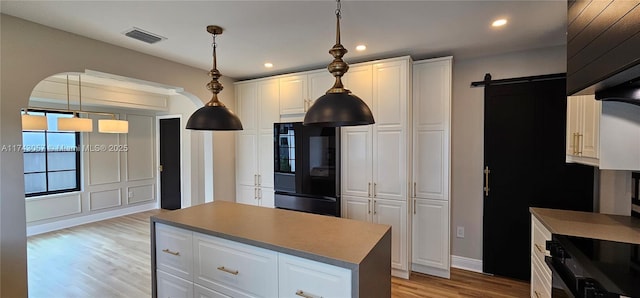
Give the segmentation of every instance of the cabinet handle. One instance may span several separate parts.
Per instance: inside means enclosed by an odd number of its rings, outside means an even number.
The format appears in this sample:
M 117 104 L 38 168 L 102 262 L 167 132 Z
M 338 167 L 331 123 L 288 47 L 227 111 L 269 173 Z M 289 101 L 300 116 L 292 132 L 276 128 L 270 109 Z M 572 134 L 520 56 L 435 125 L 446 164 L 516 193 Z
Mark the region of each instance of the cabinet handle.
M 578 139 L 578 133 L 573 133 L 573 153 L 574 155 L 578 155 L 578 142 L 577 137 Z
M 582 149 L 583 151 L 583 144 L 584 140 L 583 138 L 583 134 L 578 134 L 578 154 L 581 155 L 583 154 Z
M 416 204 L 417 200 L 418 199 L 414 198 L 413 205 L 413 214 L 416 214 Z
M 226 268 L 223 266 L 219 267 L 217 267 L 218 270 L 234 275 L 238 275 L 239 271 L 237 270 L 231 270 L 227 268 Z
M 536 298 L 540 298 L 540 294 L 535 290 L 534 289 L 534 293 L 536 297 Z
M 298 296 L 300 296 L 306 298 L 322 298 L 322 296 L 318 296 L 307 293 L 301 290 L 297 290 L 295 294 Z
M 170 254 L 176 256 L 180 256 L 180 253 L 176 251 L 177 252 L 174 252 L 169 249 L 163 249 L 162 252 Z
M 258 195 L 258 199 L 261 200 L 262 198 L 262 194 L 261 189 L 258 189 L 258 193 L 257 191 Z
M 368 214 L 371 214 L 371 202 L 369 201 L 367 202 L 368 210 Z
M 261 186 L 261 174 L 258 174 L 258 186 Z
M 254 199 L 256 199 L 257 201 L 258 195 L 258 189 L 256 188 L 254 188 Z
M 258 175 L 254 174 L 254 186 L 257 186 L 257 176 Z
M 377 214 L 376 205 L 376 200 L 373 200 L 373 208 L 374 214 Z
M 373 197 L 375 198 L 377 197 L 377 193 L 376 188 L 377 183 L 373 183 Z M 375 212 L 375 207 L 374 209 L 374 214 Z
M 543 254 L 545 253 L 540 246 L 541 245 L 535 244 L 534 243 L 535 248 L 541 253 Z
M 371 197 L 371 182 L 369 182 L 368 185 L 368 197 Z
M 417 194 L 416 187 L 417 189 L 417 184 L 415 181 L 413 187 L 414 198 L 418 197 L 417 196 Z
M 488 197 L 489 195 L 489 178 L 490 170 L 488 166 L 485 166 L 484 172 L 485 176 L 485 184 L 484 188 L 485 196 Z

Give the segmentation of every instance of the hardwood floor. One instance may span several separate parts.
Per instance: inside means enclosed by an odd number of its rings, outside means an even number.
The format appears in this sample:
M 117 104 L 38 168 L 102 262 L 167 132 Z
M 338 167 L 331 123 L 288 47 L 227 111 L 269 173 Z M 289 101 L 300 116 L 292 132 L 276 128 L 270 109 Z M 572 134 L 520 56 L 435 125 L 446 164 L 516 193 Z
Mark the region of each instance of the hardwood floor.
M 153 210 L 30 237 L 28 241 L 28 258 L 29 292 L 31 297 L 151 297 L 149 217 L 164 211 Z M 419 274 L 412 274 L 409 280 L 392 278 L 392 297 L 529 297 L 529 283 L 489 276 L 462 270 L 453 269 L 450 280 Z

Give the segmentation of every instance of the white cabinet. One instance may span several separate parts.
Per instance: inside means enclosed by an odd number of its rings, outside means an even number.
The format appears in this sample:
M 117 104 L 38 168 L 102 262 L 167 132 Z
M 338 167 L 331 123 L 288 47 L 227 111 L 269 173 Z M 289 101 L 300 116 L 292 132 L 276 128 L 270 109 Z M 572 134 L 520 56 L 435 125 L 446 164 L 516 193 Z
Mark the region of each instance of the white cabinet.
M 345 76 L 345 86 L 368 104 L 372 111 L 375 121 L 375 125 L 345 127 L 341 129 L 341 151 L 342 217 L 392 225 L 392 275 L 408 278 L 409 269 L 408 264 L 408 224 L 409 220 L 407 208 L 408 192 L 408 153 L 410 149 L 408 145 L 409 111 L 410 98 L 409 93 L 409 72 L 411 67 L 409 58 L 403 58 L 379 61 L 351 68 Z
M 237 134 L 236 157 L 236 190 L 237 196 L 236 201 L 242 203 L 269 207 L 273 207 L 273 124 L 279 120 L 279 79 L 268 79 L 236 84 L 236 93 L 238 108 L 238 114 L 243 124 L 244 129 Z
M 567 124 L 566 147 L 566 161 L 580 163 L 595 166 L 599 166 L 600 119 L 602 102 L 595 100 L 594 95 L 582 95 L 580 96 L 571 96 L 567 97 Z
M 446 57 L 415 62 L 413 66 L 413 112 L 412 141 L 413 147 L 411 160 L 412 170 L 411 196 L 412 200 L 412 270 L 447 278 L 450 276 L 450 181 L 451 97 L 451 79 L 452 57 Z
M 279 254 L 278 266 L 279 270 L 278 274 L 279 280 L 279 297 L 351 297 L 351 271 L 346 269 L 284 254 Z
M 249 297 L 351 297 L 353 278 L 351 270 L 274 251 L 163 224 L 155 223 L 155 244 L 156 258 L 152 267 L 155 271 L 155 297 L 168 298 L 210 298 Z M 177 271 L 169 269 L 174 267 L 185 268 Z M 187 270 L 189 274 L 181 274 Z
M 287 115 L 304 114 L 314 102 L 318 98 L 326 93 L 326 91 L 332 87 L 335 80 L 331 74 L 326 69 L 284 76 L 280 78 L 280 115 Z
M 549 256 L 550 254 L 548 250 L 546 250 L 546 241 L 551 239 L 551 233 L 533 216 L 531 216 L 532 220 L 531 241 L 531 284 L 530 288 L 532 298 L 547 298 L 551 297 L 551 291 L 552 273 L 550 269 L 546 264 L 544 260 L 545 256 Z

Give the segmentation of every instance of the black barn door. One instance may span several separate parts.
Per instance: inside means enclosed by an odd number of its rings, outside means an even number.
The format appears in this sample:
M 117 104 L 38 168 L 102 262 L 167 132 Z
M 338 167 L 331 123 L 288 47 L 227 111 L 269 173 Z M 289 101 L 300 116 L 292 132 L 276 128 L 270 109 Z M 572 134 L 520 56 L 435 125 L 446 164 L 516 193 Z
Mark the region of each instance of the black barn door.
M 531 232 L 529 206 L 537 207 L 591 211 L 593 203 L 593 187 L 594 171 L 591 167 L 565 163 L 566 98 L 565 91 L 565 78 L 550 80 L 485 86 L 485 116 L 484 139 L 485 183 L 483 221 L 483 272 L 524 280 L 530 280 L 530 246 Z
M 181 179 L 180 148 L 181 144 L 180 133 L 180 118 L 172 118 L 170 119 L 160 119 L 159 130 L 160 128 L 160 174 L 161 208 L 166 209 L 173 210 L 181 208 Z

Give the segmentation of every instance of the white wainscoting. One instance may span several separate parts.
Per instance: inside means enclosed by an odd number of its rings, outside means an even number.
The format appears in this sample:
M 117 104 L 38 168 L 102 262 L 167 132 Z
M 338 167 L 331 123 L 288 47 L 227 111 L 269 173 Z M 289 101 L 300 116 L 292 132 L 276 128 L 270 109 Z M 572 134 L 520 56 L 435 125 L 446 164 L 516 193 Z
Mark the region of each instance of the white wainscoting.
M 31 222 L 40 220 L 79 214 L 82 212 L 81 196 L 81 192 L 74 192 L 65 194 L 42 197 L 37 197 L 27 198 L 25 203 L 26 207 L 26 218 L 27 222 Z
M 128 204 L 133 204 L 142 202 L 155 200 L 155 184 L 147 184 L 149 185 L 135 186 L 127 188 L 128 198 Z
M 107 190 L 103 191 L 97 191 L 89 192 L 89 210 L 93 211 L 103 209 L 121 206 L 122 204 L 121 191 L 118 187 L 118 189 Z
M 126 135 L 128 148 L 126 153 L 127 159 L 127 181 L 133 181 L 151 179 L 155 178 L 154 137 L 154 116 L 136 115 L 128 114 L 127 119 L 129 122 L 129 133 Z

